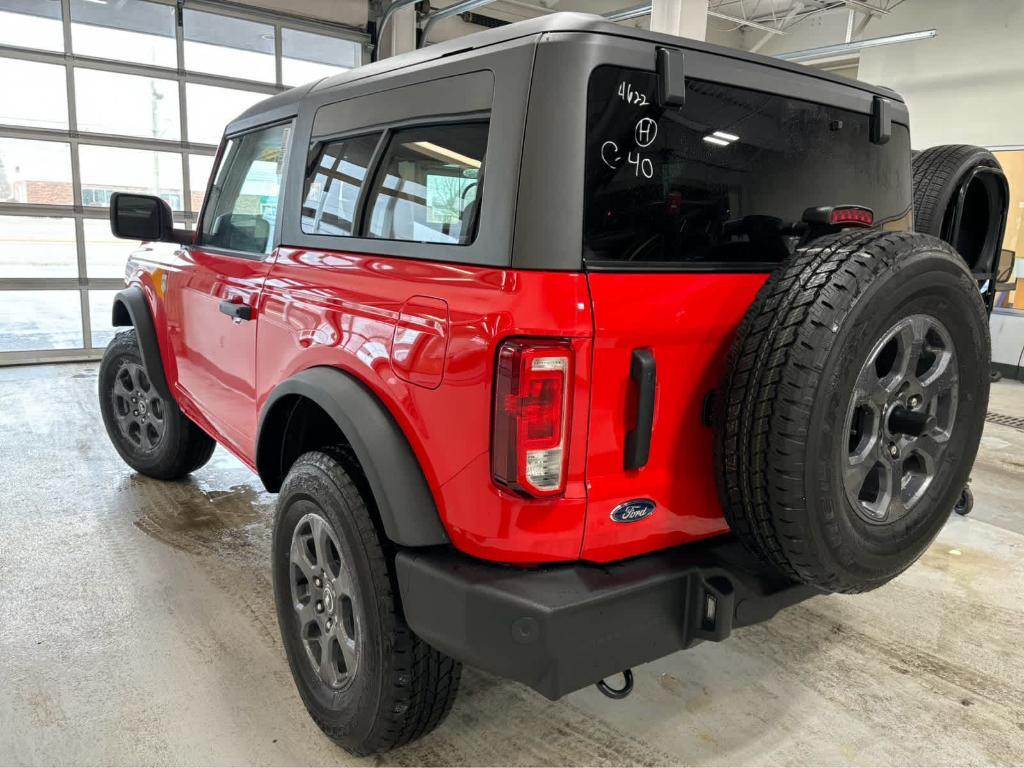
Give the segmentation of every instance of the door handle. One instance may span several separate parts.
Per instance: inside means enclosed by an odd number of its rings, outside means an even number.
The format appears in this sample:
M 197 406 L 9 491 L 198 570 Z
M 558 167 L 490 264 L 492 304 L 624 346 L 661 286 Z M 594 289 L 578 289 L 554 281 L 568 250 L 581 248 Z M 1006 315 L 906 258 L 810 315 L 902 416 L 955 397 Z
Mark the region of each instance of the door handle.
M 632 351 L 630 370 L 630 378 L 636 383 L 638 392 L 636 421 L 634 429 L 627 433 L 625 444 L 625 469 L 634 470 L 642 468 L 648 462 L 653 425 L 656 385 L 656 366 L 653 352 L 648 348 L 639 348 Z
M 237 322 L 251 320 L 253 312 L 252 307 L 247 304 L 225 300 L 220 302 L 219 307 L 220 312 L 231 317 Z

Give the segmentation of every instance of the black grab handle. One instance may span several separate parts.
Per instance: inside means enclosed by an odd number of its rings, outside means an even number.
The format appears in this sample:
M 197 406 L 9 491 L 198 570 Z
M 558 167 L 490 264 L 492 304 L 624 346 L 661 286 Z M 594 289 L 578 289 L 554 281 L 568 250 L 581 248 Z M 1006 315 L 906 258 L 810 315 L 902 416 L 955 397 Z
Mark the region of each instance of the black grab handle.
M 220 301 L 219 308 L 220 312 L 234 319 L 248 321 L 252 319 L 252 307 L 246 304 L 234 302 L 228 300 Z
M 635 428 L 627 434 L 625 446 L 625 469 L 634 470 L 642 468 L 648 462 L 653 425 L 656 384 L 656 367 L 653 352 L 648 348 L 633 349 L 631 358 L 630 377 L 637 385 L 638 392 L 636 421 Z

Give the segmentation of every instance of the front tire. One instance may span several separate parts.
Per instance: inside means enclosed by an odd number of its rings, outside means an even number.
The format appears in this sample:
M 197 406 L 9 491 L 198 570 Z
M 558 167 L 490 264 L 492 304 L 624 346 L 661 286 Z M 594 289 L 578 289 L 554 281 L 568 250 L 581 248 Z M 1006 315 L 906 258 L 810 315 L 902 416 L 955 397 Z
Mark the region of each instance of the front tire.
M 140 473 L 157 479 L 168 480 L 178 479 L 202 467 L 212 456 L 216 443 L 182 412 L 174 401 L 160 395 L 141 357 L 135 328 L 117 333 L 106 349 L 99 369 L 99 400 L 101 413 L 107 433 L 116 450 L 127 464 Z
M 314 721 L 329 737 L 353 755 L 382 753 L 421 737 L 439 725 L 450 711 L 459 687 L 461 664 L 428 646 L 408 628 L 400 606 L 389 543 L 375 525 L 369 491 L 346 467 L 353 465 L 341 450 L 304 453 L 293 465 L 280 491 L 275 519 L 272 558 L 274 588 L 279 624 L 289 665 L 302 700 Z

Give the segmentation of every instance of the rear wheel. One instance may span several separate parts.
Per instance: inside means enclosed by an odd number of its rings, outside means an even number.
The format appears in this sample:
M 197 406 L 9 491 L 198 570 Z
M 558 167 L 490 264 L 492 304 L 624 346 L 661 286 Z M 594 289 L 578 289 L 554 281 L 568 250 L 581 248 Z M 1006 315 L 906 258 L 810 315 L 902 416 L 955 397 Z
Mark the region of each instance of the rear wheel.
M 100 365 L 99 378 L 99 396 L 101 412 L 106 430 L 115 448 L 127 464 L 140 473 L 159 479 L 178 479 L 203 466 L 210 458 L 215 448 L 215 442 L 182 413 L 175 402 L 161 395 L 146 368 L 139 351 L 136 330 L 119 332 L 107 347 Z
M 729 524 L 751 549 L 795 579 L 832 591 L 863 591 L 884 584 L 916 560 L 942 527 L 966 483 L 980 440 L 988 398 L 989 341 L 985 310 L 972 277 L 954 250 L 936 239 L 916 234 L 871 232 L 830 236 L 802 249 L 776 271 L 758 294 L 734 341 L 716 411 L 716 467 L 721 498 Z
M 349 752 L 360 755 L 383 752 L 425 735 L 442 722 L 455 702 L 462 665 L 429 646 L 413 634 L 404 620 L 393 570 L 393 557 L 367 503 L 372 503 L 368 488 L 359 485 L 360 476 L 345 469 L 352 464 L 342 451 L 310 452 L 299 458 L 291 468 L 278 497 L 272 552 L 274 588 L 280 629 L 292 674 L 306 708 L 320 729 Z

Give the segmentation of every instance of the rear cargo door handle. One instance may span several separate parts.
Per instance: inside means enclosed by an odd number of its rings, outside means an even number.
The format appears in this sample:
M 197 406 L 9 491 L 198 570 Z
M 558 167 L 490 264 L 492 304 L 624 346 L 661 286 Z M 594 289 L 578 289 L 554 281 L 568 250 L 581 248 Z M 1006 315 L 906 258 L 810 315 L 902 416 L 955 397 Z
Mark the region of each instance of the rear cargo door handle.
M 636 423 L 634 429 L 627 433 L 625 445 L 625 469 L 634 470 L 642 468 L 648 461 L 652 434 L 654 413 L 656 386 L 656 367 L 653 352 L 648 348 L 639 348 L 632 351 L 630 370 L 630 378 L 637 384 L 637 400 Z
M 237 322 L 243 321 L 248 321 L 252 319 L 252 307 L 247 304 L 234 302 L 228 300 L 220 301 L 219 308 L 220 312 L 231 317 Z

